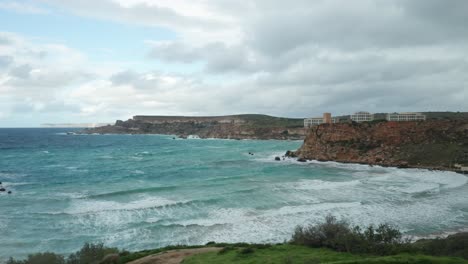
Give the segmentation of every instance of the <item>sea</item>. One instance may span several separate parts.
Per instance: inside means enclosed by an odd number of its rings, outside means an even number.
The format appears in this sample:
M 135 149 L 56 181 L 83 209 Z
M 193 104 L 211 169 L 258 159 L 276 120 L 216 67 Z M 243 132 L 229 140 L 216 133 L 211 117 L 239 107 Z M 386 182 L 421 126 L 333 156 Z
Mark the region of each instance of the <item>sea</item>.
M 275 157 L 300 147 L 302 141 L 193 139 L 179 139 L 169 135 L 69 135 L 65 132 L 78 129 L 0 129 L 0 179 L 2 186 L 13 193 L 0 192 L 0 262 L 11 256 L 21 258 L 30 253 L 49 251 L 66 254 L 76 251 L 86 242 L 99 243 L 132 251 L 157 248 L 169 245 L 192 245 L 210 242 L 249 242 L 270 243 L 283 242 L 290 238 L 296 226 L 312 224 L 322 221 L 328 214 L 357 225 L 388 223 L 400 228 L 406 236 L 417 238 L 444 235 L 464 230 L 468 227 L 468 177 L 454 172 L 433 171 L 418 169 L 401 169 L 362 165 L 312 161 L 304 163 L 289 158 L 276 162 Z

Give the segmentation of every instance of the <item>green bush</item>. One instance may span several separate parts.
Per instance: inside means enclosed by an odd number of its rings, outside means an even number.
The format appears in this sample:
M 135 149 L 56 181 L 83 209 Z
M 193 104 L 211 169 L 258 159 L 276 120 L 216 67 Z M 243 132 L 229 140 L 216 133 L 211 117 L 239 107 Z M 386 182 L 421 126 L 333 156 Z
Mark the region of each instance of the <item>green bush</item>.
M 426 239 L 420 240 L 414 243 L 414 247 L 421 251 L 422 253 L 431 255 L 440 256 L 451 256 L 460 257 L 468 259 L 468 233 L 466 232 L 464 233 L 460 233 L 453 235 L 451 235 L 446 238 Z
M 63 256 L 55 254 L 56 253 L 45 252 L 47 253 L 40 253 L 29 255 L 27 259 L 22 261 L 11 258 L 8 260 L 6 264 L 65 264 L 65 260 Z
M 98 264 L 106 255 L 111 254 L 119 253 L 119 250 L 115 248 L 111 248 L 105 247 L 102 243 L 98 244 L 93 244 L 87 243 L 78 251 L 70 255 L 67 260 L 67 264 Z
M 345 221 L 339 221 L 334 217 L 330 215 L 326 217 L 324 222 L 316 225 L 312 225 L 305 227 L 300 226 L 296 228 L 291 240 L 293 244 L 303 245 L 313 247 L 324 247 L 343 252 L 358 253 L 368 253 L 380 255 L 389 255 L 408 251 L 409 241 L 402 240 L 402 235 L 400 231 L 387 224 L 381 224 L 376 228 L 371 225 L 363 230 L 358 226 L 352 227 Z
M 240 250 L 240 254 L 245 254 L 243 255 L 247 254 L 251 254 L 254 253 L 255 249 L 254 251 L 254 248 L 250 247 L 245 247 L 247 248 L 244 248 Z

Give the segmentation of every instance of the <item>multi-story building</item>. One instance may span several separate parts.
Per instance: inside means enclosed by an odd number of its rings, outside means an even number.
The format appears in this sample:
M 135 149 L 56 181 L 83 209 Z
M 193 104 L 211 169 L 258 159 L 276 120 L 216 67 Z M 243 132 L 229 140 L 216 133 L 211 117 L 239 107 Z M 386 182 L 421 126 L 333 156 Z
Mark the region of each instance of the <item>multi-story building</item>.
M 362 112 L 357 112 L 351 115 L 350 117 L 352 121 L 359 122 L 364 122 L 373 121 L 374 119 L 374 115 L 369 113 L 370 112 L 366 112 L 360 111 Z
M 391 113 L 387 114 L 386 119 L 388 121 L 394 121 L 398 122 L 405 121 L 424 121 L 426 120 L 426 116 L 424 114 L 412 112 L 407 112 L 405 113 Z
M 304 127 L 310 127 L 326 123 L 337 123 L 339 122 L 339 118 L 335 117 L 331 117 L 331 114 L 329 113 L 325 113 L 324 112 L 323 117 L 319 117 L 309 118 L 304 119 Z

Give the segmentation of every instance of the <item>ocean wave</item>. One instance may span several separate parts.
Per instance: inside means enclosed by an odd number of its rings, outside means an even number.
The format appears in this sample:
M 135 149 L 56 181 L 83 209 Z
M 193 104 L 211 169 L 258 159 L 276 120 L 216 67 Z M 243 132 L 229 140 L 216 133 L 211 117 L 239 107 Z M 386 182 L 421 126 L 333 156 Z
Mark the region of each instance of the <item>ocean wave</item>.
M 358 180 L 344 181 L 327 181 L 312 179 L 303 179 L 296 182 L 287 183 L 283 183 L 277 187 L 280 188 L 289 188 L 299 190 L 324 190 L 344 188 L 353 187 L 358 185 L 362 183 Z
M 389 190 L 408 194 L 427 193 L 437 193 L 444 190 L 458 188 L 467 184 L 468 182 L 468 178 L 464 175 L 446 171 L 432 171 L 421 169 L 408 169 L 386 168 L 386 172 L 377 176 L 370 175 L 366 176 L 367 182 L 384 186 Z
M 17 186 L 21 186 L 34 184 L 30 182 L 4 182 L 6 181 L 2 182 L 2 186 L 6 188 Z
M 92 195 L 85 197 L 88 198 L 92 199 L 99 198 L 111 198 L 119 196 L 123 196 L 132 194 L 149 193 L 174 190 L 178 187 L 176 186 L 157 186 L 155 187 L 141 188 L 118 191 L 99 194 Z
M 0 172 L 0 180 L 3 179 L 14 179 L 21 178 L 26 176 L 26 174 L 18 173 L 2 172 Z
M 130 211 L 146 209 L 151 209 L 163 207 L 173 205 L 180 204 L 184 204 L 191 201 L 176 201 L 161 197 L 149 197 L 142 199 L 133 201 L 125 203 L 113 201 L 87 200 L 75 200 L 69 208 L 64 211 L 65 213 L 74 215 L 79 214 L 86 214 L 99 213 L 111 211 Z

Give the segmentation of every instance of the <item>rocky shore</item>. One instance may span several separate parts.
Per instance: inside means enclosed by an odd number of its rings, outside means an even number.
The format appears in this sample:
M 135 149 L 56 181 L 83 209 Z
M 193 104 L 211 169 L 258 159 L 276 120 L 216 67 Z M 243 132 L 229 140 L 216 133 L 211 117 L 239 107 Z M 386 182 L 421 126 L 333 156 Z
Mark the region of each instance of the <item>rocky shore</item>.
M 420 122 L 377 122 L 355 123 L 323 124 L 311 128 L 302 145 L 297 151 L 291 151 L 286 154 L 291 157 L 297 157 L 299 161 L 313 160 L 324 161 L 334 161 L 346 163 L 355 163 L 406 168 L 421 168 L 443 170 L 450 170 L 463 172 L 461 168 L 468 166 L 468 121 L 456 120 L 433 120 Z

